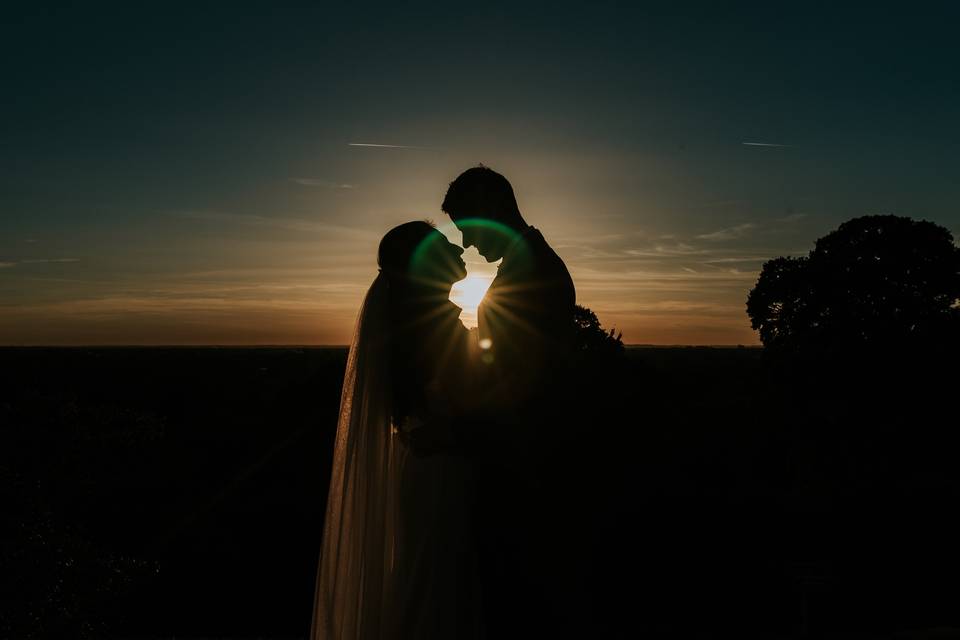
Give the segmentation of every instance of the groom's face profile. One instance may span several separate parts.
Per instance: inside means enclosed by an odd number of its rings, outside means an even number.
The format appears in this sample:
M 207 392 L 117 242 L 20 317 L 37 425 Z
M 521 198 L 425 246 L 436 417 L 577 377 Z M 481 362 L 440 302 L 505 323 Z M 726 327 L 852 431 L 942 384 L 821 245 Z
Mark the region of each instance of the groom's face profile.
M 462 235 L 462 243 L 464 248 L 476 247 L 479 254 L 489 262 L 496 261 L 503 257 L 503 252 L 508 243 L 507 239 L 500 225 L 493 220 L 480 216 L 466 216 L 450 214 L 451 219 Z
M 463 224 L 463 218 L 458 222 L 454 217 L 453 222 L 461 232 L 462 236 L 462 244 L 465 249 L 475 246 L 480 254 L 486 257 L 483 248 L 484 243 L 480 237 L 479 230 L 473 225 L 467 224 Z
M 518 235 L 518 231 L 527 227 L 520 213 L 512 187 L 504 176 L 480 164 L 463 172 L 450 184 L 440 209 L 448 214 L 454 224 L 462 234 L 464 248 L 476 247 L 480 255 L 490 262 L 501 259 Z

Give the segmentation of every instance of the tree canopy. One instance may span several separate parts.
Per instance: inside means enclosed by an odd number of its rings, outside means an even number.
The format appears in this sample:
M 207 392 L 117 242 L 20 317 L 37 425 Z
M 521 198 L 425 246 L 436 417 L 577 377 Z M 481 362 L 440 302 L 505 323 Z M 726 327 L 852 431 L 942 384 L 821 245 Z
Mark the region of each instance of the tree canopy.
M 837 352 L 849 349 L 930 346 L 945 341 L 955 341 L 960 327 L 960 251 L 947 229 L 932 222 L 891 215 L 876 215 L 853 218 L 817 241 L 807 257 L 779 257 L 764 263 L 758 282 L 748 295 L 746 307 L 752 325 L 766 348 L 789 352 Z

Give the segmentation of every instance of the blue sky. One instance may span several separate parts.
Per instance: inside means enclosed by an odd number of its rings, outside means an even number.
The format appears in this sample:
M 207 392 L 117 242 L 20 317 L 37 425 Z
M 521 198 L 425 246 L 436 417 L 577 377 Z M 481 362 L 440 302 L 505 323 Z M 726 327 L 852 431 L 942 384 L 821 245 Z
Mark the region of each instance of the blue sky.
M 439 208 L 446 186 L 461 170 L 481 162 L 505 174 L 514 185 L 522 211 L 566 260 L 580 300 L 633 343 L 735 344 L 757 342 L 744 313 L 745 298 L 765 258 L 806 253 L 816 239 L 858 214 L 890 213 L 925 218 L 959 232 L 960 58 L 952 34 L 960 10 L 944 2 L 904 4 L 894 10 L 867 4 L 685 4 L 682 8 L 626 3 L 339 6 L 318 3 L 169 6 L 63 4 L 8 12 L 0 31 L 4 93 L 0 116 L 0 342 L 7 344 L 167 344 L 346 343 L 363 293 L 373 277 L 375 246 L 387 228 L 410 219 L 431 218 L 458 240 Z M 470 273 L 489 276 L 494 268 L 470 251 Z

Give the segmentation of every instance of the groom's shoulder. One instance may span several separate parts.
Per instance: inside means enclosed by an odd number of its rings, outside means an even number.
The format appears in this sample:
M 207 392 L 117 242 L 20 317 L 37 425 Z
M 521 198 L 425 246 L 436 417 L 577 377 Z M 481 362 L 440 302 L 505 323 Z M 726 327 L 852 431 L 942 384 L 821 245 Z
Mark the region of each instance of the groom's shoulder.
M 527 249 L 530 255 L 535 261 L 548 264 L 551 262 L 558 262 L 563 265 L 562 260 L 546 239 L 540 230 L 531 226 L 524 235 Z
M 549 262 L 566 270 L 566 267 L 562 259 L 548 242 L 542 233 L 536 228 L 532 228 L 532 243 L 535 249 L 535 252 L 539 254 Z
M 575 295 L 573 283 L 568 270 L 563 260 L 547 241 L 543 235 L 538 229 L 531 227 L 531 248 L 537 270 L 545 283 L 550 283 L 563 289 L 569 289 L 571 295 Z
M 544 283 L 568 282 L 571 288 L 572 284 L 567 268 L 562 259 L 546 240 L 542 232 L 532 226 L 527 228 L 506 256 L 498 272 L 498 276 L 507 279 L 528 279 L 533 278 Z

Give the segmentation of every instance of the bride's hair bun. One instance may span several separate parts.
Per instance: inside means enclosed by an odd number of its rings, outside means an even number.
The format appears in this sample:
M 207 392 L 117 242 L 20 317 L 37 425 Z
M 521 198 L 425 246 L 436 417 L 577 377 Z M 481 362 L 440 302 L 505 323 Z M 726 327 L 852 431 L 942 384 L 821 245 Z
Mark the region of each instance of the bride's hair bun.
M 406 276 L 411 260 L 417 248 L 423 240 L 436 231 L 432 223 L 425 221 L 414 221 L 399 225 L 387 232 L 380 242 L 377 260 L 381 272 L 391 279 Z

